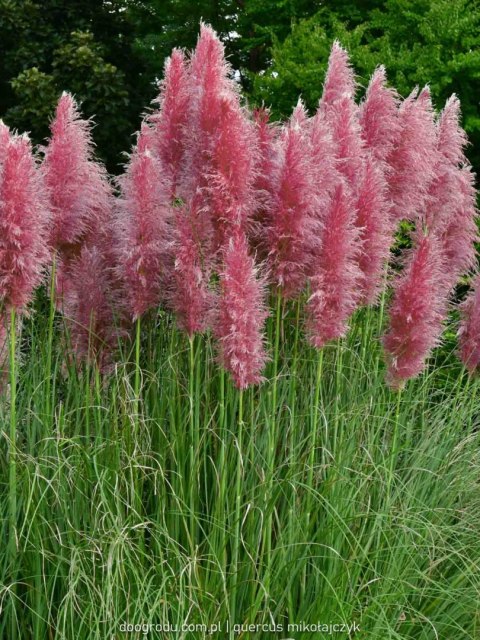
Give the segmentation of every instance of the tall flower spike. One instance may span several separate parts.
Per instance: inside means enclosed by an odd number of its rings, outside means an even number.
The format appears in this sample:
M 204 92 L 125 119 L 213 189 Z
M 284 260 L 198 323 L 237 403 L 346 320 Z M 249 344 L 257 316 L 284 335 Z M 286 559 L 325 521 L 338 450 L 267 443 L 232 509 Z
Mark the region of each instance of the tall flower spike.
M 53 217 L 53 245 L 60 249 L 77 244 L 95 224 L 99 215 L 109 207 L 110 189 L 107 180 L 107 175 L 103 166 L 93 160 L 93 145 L 91 137 L 91 123 L 81 119 L 76 102 L 70 94 L 63 93 L 57 106 L 55 117 L 51 125 L 51 138 L 44 152 L 43 170 L 46 184 L 50 194 Z
M 231 373 L 235 386 L 240 389 L 244 389 L 251 385 L 262 381 L 261 373 L 266 361 L 266 356 L 262 331 L 267 312 L 265 307 L 263 286 L 256 273 L 253 259 L 249 254 L 247 241 L 243 232 L 237 228 L 224 250 L 224 265 L 220 277 L 220 294 L 218 316 L 214 332 L 220 344 L 220 361 L 223 367 Z
M 276 168 L 274 201 L 266 232 L 269 246 L 269 264 L 273 280 L 276 286 L 280 288 L 285 298 L 293 298 L 299 294 L 303 288 L 313 259 L 313 253 L 318 241 L 318 224 L 317 185 L 315 179 L 315 172 L 305 110 L 303 104 L 299 102 L 289 121 L 285 126 L 278 141 L 278 164 Z
M 365 153 L 358 116 L 359 116 L 358 107 L 352 98 L 341 98 L 325 111 L 327 120 L 330 124 L 337 162 L 338 171 L 345 177 L 353 195 L 357 195 L 364 169 Z
M 342 337 L 346 334 L 348 320 L 357 306 L 359 294 L 358 287 L 361 276 L 358 266 L 358 230 L 355 226 L 355 211 L 348 189 L 341 182 L 336 188 L 326 215 L 314 272 L 310 280 L 311 296 L 308 302 L 308 314 L 307 327 L 310 341 L 315 347 L 320 348 L 329 341 Z
M 458 100 L 453 96 L 448 101 L 437 122 L 437 151 L 434 178 L 430 186 L 425 213 L 425 225 L 440 237 L 444 250 L 444 270 L 445 285 L 448 291 L 454 286 L 461 274 L 473 268 L 476 262 L 475 242 L 478 238 L 478 231 L 475 220 L 476 216 L 476 195 L 473 173 L 464 153 L 464 148 L 467 143 L 466 135 L 460 125 L 460 106 Z
M 464 164 L 466 161 L 464 150 L 468 143 L 467 135 L 460 125 L 460 101 L 454 93 L 447 101 L 443 110 L 438 119 L 438 149 L 446 161 L 453 165 Z
M 148 310 L 157 306 L 161 299 L 161 279 L 166 267 L 170 238 L 170 202 L 169 185 L 164 182 L 161 163 L 147 150 L 142 150 L 141 140 L 140 145 L 134 150 L 125 173 L 120 180 L 122 196 L 119 202 L 119 213 L 120 231 L 118 239 L 118 259 L 120 276 L 124 283 L 130 316 L 135 320 Z
M 321 109 L 317 109 L 316 115 L 308 121 L 309 135 L 317 189 L 317 204 L 319 212 L 317 217 L 322 218 L 323 213 L 327 208 L 335 188 L 341 179 L 341 177 L 337 169 L 336 148 L 329 125 L 324 113 Z
M 196 202 L 193 200 L 191 207 L 180 207 L 175 210 L 174 263 L 173 287 L 170 293 L 170 303 L 176 314 L 178 324 L 190 337 L 205 330 L 209 324 L 211 310 L 213 305 L 212 294 L 209 288 L 210 270 L 210 256 L 202 256 L 195 227 L 196 218 L 195 211 Z
M 91 363 L 95 363 L 101 370 L 105 370 L 110 363 L 111 354 L 117 345 L 118 339 L 122 332 L 121 321 L 116 312 L 120 307 L 119 303 L 115 298 L 115 291 L 112 287 L 111 274 L 100 247 L 84 245 L 81 249 L 79 256 L 75 258 L 71 268 L 72 286 L 67 289 L 64 296 L 63 309 L 69 328 L 69 336 L 73 350 L 78 360 L 85 360 Z
M 356 225 L 359 230 L 360 249 L 358 263 L 362 275 L 359 284 L 361 292 L 361 302 L 368 305 L 375 303 L 384 283 L 383 273 L 389 256 L 390 247 L 393 242 L 393 231 L 389 219 L 389 204 L 386 198 L 387 184 L 377 161 L 371 156 L 366 159 L 365 168 L 357 202 L 357 210 Z
M 205 186 L 206 176 L 210 173 L 212 148 L 218 128 L 223 98 L 230 97 L 239 102 L 238 90 L 235 84 L 229 77 L 231 70 L 225 58 L 224 47 L 212 28 L 202 23 L 200 35 L 197 45 L 190 62 L 190 74 L 189 93 L 190 101 L 185 143 L 189 151 L 184 164 L 181 196 L 185 199 L 193 196 L 198 188 Z
M 4 150 L 3 166 L 0 173 L 0 306 L 5 310 L 12 308 L 22 311 L 30 301 L 36 287 L 42 282 L 43 270 L 50 258 L 48 243 L 49 227 L 51 220 L 42 178 L 33 155 L 30 140 L 26 135 L 11 137 Z
M 372 76 L 366 92 L 365 98 L 360 106 L 360 122 L 363 138 L 366 146 L 377 160 L 383 163 L 392 151 L 400 131 L 398 116 L 399 97 L 395 90 L 386 86 L 386 74 L 384 66 L 379 66 Z
M 320 103 L 321 108 L 334 104 L 336 101 L 344 98 L 353 99 L 355 95 L 356 85 L 354 73 L 346 50 L 342 48 L 339 42 L 334 41 L 329 58 L 328 67 L 324 84 L 322 97 Z
M 5 125 L 0 118 L 0 165 L 3 163 L 6 151 L 6 148 L 9 142 L 11 135 L 9 127 Z
M 387 361 L 387 381 L 393 388 L 400 388 L 409 379 L 419 374 L 424 368 L 426 360 L 432 350 L 439 342 L 446 305 L 446 299 L 442 282 L 442 252 L 437 239 L 434 234 L 424 235 L 418 233 L 402 274 L 398 276 L 394 288 L 393 300 L 389 310 L 389 328 L 382 341 Z
M 150 127 L 144 131 L 149 134 L 151 149 L 161 162 L 172 200 L 177 195 L 178 185 L 181 167 L 184 156 L 185 140 L 185 129 L 189 115 L 189 72 L 185 54 L 180 49 L 174 49 L 170 57 L 166 61 L 163 80 L 160 85 L 160 96 L 154 101 L 159 107 L 146 119 Z
M 404 100 L 399 109 L 399 117 L 400 131 L 397 143 L 386 160 L 390 166 L 389 187 L 389 195 L 392 201 L 391 213 L 393 222 L 397 222 L 403 219 L 413 220 L 417 215 L 423 211 L 430 184 L 434 176 L 434 170 L 436 154 L 436 131 L 433 110 L 429 91 L 427 87 L 417 96 L 416 89 Z
M 461 305 L 461 320 L 458 337 L 459 339 L 459 353 L 462 361 L 467 368 L 472 374 L 480 372 L 480 274 L 477 274 L 473 282 L 473 287 L 467 298 Z

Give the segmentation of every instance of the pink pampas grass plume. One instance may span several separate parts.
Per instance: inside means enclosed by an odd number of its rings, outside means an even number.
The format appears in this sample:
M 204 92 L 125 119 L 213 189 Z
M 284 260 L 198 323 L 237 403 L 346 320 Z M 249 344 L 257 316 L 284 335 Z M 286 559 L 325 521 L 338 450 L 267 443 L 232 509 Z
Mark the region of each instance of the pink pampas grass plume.
M 337 169 L 345 178 L 354 195 L 358 193 L 359 186 L 364 169 L 365 154 L 359 119 L 359 108 L 352 98 L 343 98 L 338 100 L 326 110 L 326 117 L 331 129 L 332 138 L 334 143 Z
M 95 224 L 98 217 L 109 206 L 110 190 L 105 169 L 93 159 L 93 144 L 91 136 L 91 123 L 81 119 L 77 104 L 70 94 L 64 93 L 61 97 L 57 106 L 55 117 L 51 125 L 51 138 L 44 150 L 43 172 L 50 197 L 53 214 L 53 226 L 52 243 L 61 251 L 65 247 L 77 244 Z
M 365 98 L 360 106 L 359 118 L 362 136 L 366 146 L 370 151 L 376 160 L 383 163 L 392 151 L 400 132 L 400 126 L 398 117 L 399 97 L 396 91 L 386 86 L 386 74 L 384 66 L 378 66 L 371 78 L 366 93 Z
M 171 240 L 170 221 L 171 214 L 169 184 L 165 182 L 161 162 L 148 150 L 142 150 L 141 142 L 134 151 L 124 174 L 119 180 L 122 194 L 118 204 L 120 231 L 118 235 L 118 266 L 119 276 L 123 280 L 129 313 L 134 321 L 147 311 L 158 306 L 162 296 L 161 279 L 166 269 L 167 257 Z
M 424 224 L 440 237 L 444 251 L 444 266 L 443 273 L 447 290 L 452 289 L 462 273 L 474 268 L 476 261 L 475 242 L 478 238 L 478 230 L 475 220 L 477 211 L 476 206 L 476 194 L 474 182 L 475 177 L 464 153 L 464 148 L 467 143 L 466 135 L 460 125 L 460 103 L 453 95 L 448 101 L 437 122 L 437 152 L 434 170 L 434 178 L 430 186 L 425 211 Z
M 337 169 L 336 149 L 336 145 L 332 137 L 331 129 L 323 111 L 318 108 L 316 114 L 307 122 L 313 165 L 314 165 L 315 179 L 317 187 L 317 204 L 319 211 L 319 217 L 322 218 L 321 212 L 326 210 L 331 196 L 341 177 Z
M 361 276 L 358 266 L 358 230 L 355 226 L 355 210 L 348 189 L 341 182 L 335 189 L 329 209 L 326 214 L 314 271 L 310 281 L 311 295 L 307 305 L 308 311 L 307 328 L 310 341 L 315 347 L 320 348 L 329 341 L 342 337 L 346 334 L 348 320 L 358 304 L 359 292 L 359 284 Z
M 211 167 L 204 190 L 204 194 L 211 212 L 212 221 L 216 232 L 216 248 L 221 247 L 232 233 L 235 226 L 245 231 L 255 209 L 255 192 L 256 140 L 253 125 L 236 101 L 229 96 L 221 100 L 218 124 L 218 130 L 213 143 L 211 157 Z
M 70 268 L 73 285 L 66 290 L 64 297 L 63 310 L 69 329 L 69 335 L 72 348 L 78 361 L 84 360 L 99 367 L 102 371 L 108 367 L 111 355 L 117 345 L 118 340 L 122 332 L 121 322 L 116 313 L 120 306 L 118 300 L 115 300 L 115 291 L 112 287 L 111 273 L 100 248 L 96 246 L 88 246 L 84 245 Z
M 446 306 L 446 301 L 442 284 L 442 252 L 437 238 L 433 234 L 425 235 L 418 233 L 403 271 L 395 283 L 393 300 L 389 310 L 389 328 L 383 339 L 383 344 L 387 362 L 387 381 L 393 388 L 401 388 L 407 380 L 419 374 L 424 369 L 425 363 L 431 351 L 439 343 Z
M 223 367 L 229 371 L 237 388 L 242 389 L 262 381 L 261 373 L 267 359 L 264 346 L 263 327 L 267 314 L 264 302 L 263 283 L 258 279 L 253 259 L 249 254 L 246 238 L 241 230 L 236 230 L 225 248 L 223 269 L 220 275 L 220 293 L 218 305 L 218 315 L 215 327 L 215 334 L 220 346 L 219 358 Z
M 238 87 L 229 77 L 231 69 L 225 58 L 224 47 L 212 28 L 202 23 L 197 45 L 190 62 L 190 81 L 188 90 L 190 100 L 185 143 L 188 149 L 183 168 L 180 194 L 185 201 L 194 196 L 197 189 L 205 186 L 207 177 L 211 170 L 212 152 L 218 130 L 223 100 L 229 98 L 239 103 Z
M 342 47 L 338 41 L 334 41 L 329 58 L 327 71 L 320 103 L 321 108 L 327 107 L 344 98 L 353 99 L 355 95 L 356 87 L 355 77 L 349 58 L 347 51 Z
M 9 142 L 11 135 L 9 127 L 0 119 L 0 165 L 3 163 L 5 155 L 6 148 Z
M 170 303 L 176 314 L 178 325 L 191 337 L 196 333 L 204 332 L 209 324 L 213 302 L 212 293 L 209 287 L 209 283 L 211 272 L 211 256 L 202 254 L 196 231 L 195 202 L 194 200 L 191 207 L 180 207 L 175 210 L 174 261 L 173 284 Z
M 451 165 L 465 164 L 467 161 L 464 150 L 468 143 L 468 139 L 466 134 L 460 124 L 460 101 L 454 93 L 447 101 L 438 119 L 438 140 L 437 138 L 438 149 L 443 158 Z
M 171 199 L 176 198 L 181 167 L 184 158 L 185 142 L 185 129 L 188 121 L 190 100 L 189 89 L 189 73 L 187 61 L 184 52 L 175 48 L 165 64 L 164 77 L 160 85 L 160 96 L 154 101 L 159 107 L 147 119 L 149 127 L 145 132 L 148 132 L 151 149 L 160 161 L 165 174 L 164 178 L 169 186 Z
M 473 288 L 466 299 L 461 306 L 461 321 L 458 335 L 459 343 L 459 354 L 462 361 L 471 374 L 476 373 L 480 370 L 480 274 L 477 274 L 473 282 Z
M 30 301 L 35 289 L 42 281 L 43 270 L 50 259 L 48 240 L 51 218 L 41 174 L 32 153 L 31 142 L 26 135 L 12 136 L 4 149 L 4 158 L 0 173 L 0 305 L 4 311 L 13 308 L 23 312 Z
M 361 272 L 359 283 L 361 294 L 360 302 L 368 305 L 375 303 L 384 283 L 383 277 L 389 256 L 390 247 L 393 242 L 393 231 L 389 219 L 389 204 L 387 200 L 387 183 L 377 161 L 371 156 L 365 161 L 365 169 L 359 190 L 359 194 L 356 204 L 357 213 L 356 220 L 356 225 L 359 230 L 359 241 L 361 249 L 358 259 L 358 265 Z
M 401 104 L 398 112 L 400 131 L 397 143 L 386 159 L 390 166 L 389 185 L 389 195 L 392 201 L 392 221 L 397 222 L 403 219 L 413 220 L 417 215 L 422 213 L 426 200 L 430 184 L 434 176 L 434 171 L 437 147 L 435 122 L 429 89 L 425 87 L 417 97 L 417 90 L 413 91 Z
M 269 250 L 269 266 L 273 282 L 280 289 L 283 296 L 288 299 L 293 298 L 299 294 L 305 285 L 306 279 L 313 257 L 313 252 L 318 242 L 318 226 L 317 185 L 315 179 L 315 170 L 308 132 L 306 113 L 303 104 L 299 102 L 289 121 L 285 126 L 278 141 L 278 164 L 275 171 L 275 193 L 266 231 Z

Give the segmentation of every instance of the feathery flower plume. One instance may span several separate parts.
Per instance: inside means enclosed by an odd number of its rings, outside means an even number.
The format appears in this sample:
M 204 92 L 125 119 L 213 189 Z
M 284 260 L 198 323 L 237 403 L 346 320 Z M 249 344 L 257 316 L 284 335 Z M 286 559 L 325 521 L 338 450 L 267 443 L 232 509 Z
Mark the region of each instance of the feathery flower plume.
M 336 167 L 337 163 L 336 155 L 336 146 L 333 140 L 329 124 L 322 109 L 317 109 L 316 115 L 308 121 L 308 127 L 313 165 L 314 165 L 315 177 L 317 188 L 317 204 L 319 211 L 319 217 L 321 218 L 321 212 L 326 210 L 334 190 L 341 179 L 341 177 Z
M 50 258 L 48 243 L 49 226 L 51 220 L 41 174 L 36 163 L 29 138 L 25 135 L 19 136 L 13 135 L 4 149 L 4 157 L 0 175 L 0 307 L 5 311 L 12 308 L 23 312 L 31 299 L 35 288 L 42 282 L 43 270 Z
M 359 119 L 359 108 L 352 98 L 342 98 L 327 109 L 326 116 L 331 128 L 332 137 L 335 147 L 335 153 L 338 171 L 345 177 L 353 195 L 357 195 L 364 170 L 365 154 Z
M 164 180 L 161 163 L 153 155 L 140 141 L 131 157 L 125 173 L 120 179 L 122 195 L 118 206 L 120 229 L 118 236 L 118 253 L 119 275 L 123 281 L 130 314 L 134 320 L 159 304 L 161 299 L 161 279 L 166 266 L 169 243 L 171 241 L 169 224 L 171 215 L 169 187 Z
M 466 299 L 461 306 L 461 320 L 458 337 L 459 337 L 460 356 L 463 363 L 472 374 L 480 371 L 480 274 L 477 274 L 473 282 L 473 288 Z
M 63 93 L 57 106 L 55 117 L 51 125 L 51 138 L 44 150 L 43 169 L 46 185 L 49 190 L 53 215 L 53 245 L 61 251 L 65 248 L 78 244 L 92 227 L 103 210 L 108 209 L 110 192 L 104 167 L 93 160 L 93 143 L 91 137 L 91 123 L 81 119 L 76 102 L 70 94 Z
M 257 277 L 253 259 L 249 254 L 247 240 L 242 230 L 236 229 L 224 251 L 224 260 L 223 269 L 220 275 L 220 294 L 218 316 L 215 327 L 215 333 L 220 345 L 220 361 L 223 367 L 230 372 L 237 388 L 244 389 L 253 384 L 257 384 L 263 380 L 261 374 L 267 358 L 264 347 L 264 342 L 262 333 L 264 322 L 268 314 L 264 304 L 264 294 L 262 282 Z
M 147 118 L 148 128 L 143 132 L 149 136 L 149 143 L 153 152 L 160 160 L 169 188 L 171 199 L 176 198 L 182 162 L 184 157 L 185 139 L 185 129 L 188 120 L 190 99 L 189 92 L 189 75 L 186 57 L 182 50 L 175 49 L 165 63 L 164 77 L 160 85 L 160 93 L 158 98 L 154 101 L 159 107 Z
M 178 324 L 191 337 L 196 333 L 202 333 L 209 325 L 211 311 L 213 304 L 212 293 L 209 288 L 209 283 L 211 272 L 211 260 L 209 256 L 204 257 L 201 253 L 194 224 L 196 219 L 195 215 L 190 215 L 192 209 L 185 206 L 175 209 L 174 254 L 175 258 L 173 280 L 173 289 L 170 293 L 170 303 L 176 314 Z M 197 204 L 193 201 L 193 207 Z
M 358 263 L 361 273 L 359 284 L 361 295 L 360 301 L 367 305 L 375 303 L 383 284 L 382 276 L 389 256 L 390 247 L 393 240 L 393 231 L 389 219 L 389 204 L 386 198 L 387 186 L 383 173 L 374 158 L 370 155 L 365 162 L 365 168 L 356 205 L 357 212 L 356 225 L 359 230 L 359 241 L 360 249 L 358 259 Z
M 467 143 L 466 135 L 460 125 L 460 102 L 453 95 L 448 101 L 437 122 L 437 160 L 435 166 L 435 176 L 430 186 L 425 214 L 425 224 L 441 238 L 444 250 L 444 267 L 443 272 L 447 291 L 453 288 L 461 274 L 474 267 L 476 263 L 475 242 L 478 238 L 478 231 L 475 220 L 476 214 L 476 194 L 472 170 L 464 154 L 464 148 Z
M 9 142 L 11 136 L 9 127 L 0 119 L 0 164 L 2 164 L 4 160 L 6 148 Z
M 236 101 L 227 96 L 221 101 L 218 124 L 218 131 L 213 143 L 210 173 L 207 177 L 207 184 L 204 190 L 204 194 L 209 206 L 216 235 L 215 248 L 221 247 L 232 232 L 232 227 L 241 227 L 244 231 L 254 211 L 254 188 L 256 157 L 256 142 L 253 124 L 247 117 Z
M 391 217 L 395 223 L 403 219 L 413 220 L 424 209 L 429 187 L 434 175 L 436 152 L 436 130 L 433 111 L 429 90 L 426 86 L 417 97 L 417 88 L 401 103 L 398 114 L 400 131 L 396 145 L 388 156 L 387 161 L 390 166 L 389 183 L 389 196 L 392 201 Z
M 269 262 L 273 281 L 281 290 L 285 298 L 293 298 L 300 293 L 305 283 L 308 271 L 312 262 L 313 251 L 318 241 L 317 185 L 315 179 L 315 170 L 309 137 L 305 109 L 300 100 L 289 121 L 283 129 L 278 142 L 278 164 L 275 170 L 275 193 L 270 217 L 266 231 L 269 250 Z
M 399 96 L 395 90 L 386 86 L 386 72 L 384 66 L 378 66 L 371 78 L 366 93 L 365 98 L 360 106 L 360 112 L 359 117 L 362 135 L 365 144 L 377 161 L 384 163 L 394 147 L 400 132 L 400 127 L 398 117 Z
M 409 379 L 419 374 L 423 369 L 430 351 L 438 344 L 442 329 L 442 324 L 445 312 L 446 301 L 442 284 L 442 252 L 438 240 L 434 234 L 424 235 L 418 231 L 413 246 L 403 272 L 397 279 L 394 289 L 394 296 L 389 311 L 389 328 L 382 341 L 387 361 L 387 381 L 393 388 L 400 388 Z
M 349 60 L 349 56 L 346 50 L 342 47 L 338 41 L 334 41 L 329 58 L 328 65 L 320 106 L 322 108 L 332 105 L 337 101 L 345 98 L 353 100 L 356 90 L 356 85 L 354 72 Z
M 451 165 L 458 165 L 468 163 L 464 153 L 464 149 L 468 143 L 468 139 L 466 133 L 460 125 L 460 101 L 454 93 L 447 101 L 443 110 L 438 119 L 438 150 L 445 160 Z
M 308 302 L 308 314 L 307 327 L 311 343 L 318 349 L 329 341 L 342 337 L 346 334 L 348 320 L 358 304 L 360 273 L 358 266 L 358 230 L 355 226 L 355 210 L 348 189 L 341 182 L 336 188 L 329 208 L 326 214 L 314 272 L 310 280 L 311 296 Z
M 253 116 L 257 141 L 256 145 L 258 150 L 256 161 L 254 189 L 255 193 L 255 209 L 248 232 L 251 247 L 259 258 L 266 261 L 268 253 L 268 243 L 265 232 L 274 202 L 275 182 L 275 172 L 278 165 L 278 146 L 277 141 L 280 130 L 279 126 L 270 122 L 270 112 L 264 108 L 254 109 Z
M 190 63 L 189 86 L 188 90 L 190 101 L 185 143 L 189 151 L 185 159 L 184 165 L 181 195 L 184 200 L 194 196 L 198 188 L 204 187 L 211 168 L 213 147 L 219 127 L 223 100 L 228 97 L 239 102 L 238 90 L 234 82 L 228 77 L 231 70 L 225 58 L 224 47 L 212 28 L 202 23 L 200 35 Z
M 100 248 L 94 245 L 90 246 L 84 245 L 75 259 L 71 268 L 71 277 L 74 284 L 66 290 L 63 303 L 63 312 L 68 322 L 71 345 L 78 360 L 85 360 L 91 363 L 95 363 L 101 370 L 105 370 L 108 366 L 111 355 L 117 344 L 118 339 L 122 332 L 121 322 L 116 312 L 120 309 L 119 301 L 115 299 L 115 290 L 112 286 L 111 272 Z

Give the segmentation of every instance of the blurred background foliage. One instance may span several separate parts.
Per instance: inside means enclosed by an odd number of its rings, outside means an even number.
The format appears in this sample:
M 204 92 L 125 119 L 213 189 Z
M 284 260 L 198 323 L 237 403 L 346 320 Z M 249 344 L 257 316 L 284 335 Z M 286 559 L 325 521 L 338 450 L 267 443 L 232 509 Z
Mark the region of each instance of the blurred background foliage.
M 200 18 L 212 24 L 225 43 L 229 58 L 249 102 L 270 106 L 275 118 L 288 116 L 300 94 L 310 109 L 314 110 L 322 89 L 322 82 L 331 43 L 336 37 L 349 49 L 361 87 L 365 87 L 369 76 L 378 64 L 386 64 L 389 80 L 405 96 L 415 85 L 429 83 L 438 109 L 452 92 L 457 93 L 462 101 L 465 126 L 472 142 L 470 157 L 478 171 L 480 164 L 480 0 L 197 0 L 0 0 L 0 115 L 10 126 L 29 131 L 35 142 L 41 143 L 48 134 L 48 123 L 61 90 L 70 90 L 81 101 L 84 113 L 96 119 L 94 134 L 99 153 L 112 172 L 118 172 L 133 141 L 132 133 L 138 129 L 141 116 L 156 94 L 156 81 L 161 77 L 164 59 L 175 45 L 192 49 L 196 40 Z

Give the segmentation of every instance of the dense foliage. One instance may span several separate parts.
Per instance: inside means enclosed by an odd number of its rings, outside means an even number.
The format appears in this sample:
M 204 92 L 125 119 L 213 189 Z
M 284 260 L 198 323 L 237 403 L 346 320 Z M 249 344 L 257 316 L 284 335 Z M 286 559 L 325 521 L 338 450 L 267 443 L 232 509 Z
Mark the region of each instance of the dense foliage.
M 193 3 L 188 0 L 114 0 L 103 2 L 73 0 L 66 5 L 60 0 L 0 0 L 0 115 L 11 126 L 30 131 L 35 142 L 41 142 L 47 133 L 46 123 L 62 90 L 68 90 L 75 94 L 87 116 L 95 115 L 99 127 L 94 133 L 100 156 L 107 161 L 110 170 L 118 172 L 122 152 L 130 148 L 130 132 L 138 127 L 141 112 L 155 95 L 154 81 L 162 76 L 164 59 L 175 45 L 193 49 L 200 17 L 212 24 L 226 46 L 227 55 L 251 102 L 269 104 L 277 116 L 289 114 L 300 93 L 309 107 L 315 107 L 321 92 L 321 82 L 332 40 L 337 37 L 348 48 L 363 83 L 378 63 L 387 64 L 390 82 L 404 95 L 415 85 L 430 82 L 434 101 L 442 104 L 453 91 L 462 99 L 465 128 L 474 144 L 480 140 L 480 120 L 478 109 L 480 56 L 478 52 L 480 8 L 478 0 L 330 0 L 309 2 L 305 0 L 203 0 Z M 476 167 L 480 163 L 473 150 L 469 155 Z

